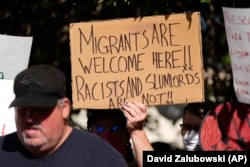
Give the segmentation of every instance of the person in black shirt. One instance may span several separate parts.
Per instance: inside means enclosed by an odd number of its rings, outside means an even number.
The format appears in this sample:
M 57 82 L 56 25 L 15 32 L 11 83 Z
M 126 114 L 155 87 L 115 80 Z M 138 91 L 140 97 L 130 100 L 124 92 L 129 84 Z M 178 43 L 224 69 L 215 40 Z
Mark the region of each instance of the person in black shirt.
M 71 108 L 70 100 L 66 96 L 66 78 L 64 74 L 54 67 L 46 65 L 36 65 L 22 71 L 15 77 L 14 84 L 14 88 L 15 98 L 9 107 L 15 107 L 15 117 L 17 132 L 4 136 L 0 138 L 0 167 L 17 167 L 15 166 L 24 167 L 53 167 L 57 166 L 64 167 L 82 166 L 86 167 L 90 166 L 101 167 L 123 167 L 128 166 L 121 154 L 108 144 L 93 134 L 75 129 L 68 124 L 68 120 Z

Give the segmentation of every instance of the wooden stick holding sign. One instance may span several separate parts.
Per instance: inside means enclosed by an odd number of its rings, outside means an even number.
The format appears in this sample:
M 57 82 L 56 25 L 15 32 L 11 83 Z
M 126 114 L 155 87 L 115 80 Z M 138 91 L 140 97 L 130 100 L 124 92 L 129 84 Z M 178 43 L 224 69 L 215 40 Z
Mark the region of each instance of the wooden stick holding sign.
M 154 16 L 135 19 L 134 18 L 110 20 L 106 21 L 96 21 L 73 23 L 70 26 L 70 40 L 72 71 L 72 87 L 73 109 L 82 108 L 119 108 L 126 101 L 131 101 L 135 100 L 143 103 L 148 106 L 153 105 L 173 104 L 203 101 L 204 97 L 203 84 L 203 69 L 201 49 L 200 14 L 196 12 L 189 14 L 179 14 L 164 16 Z

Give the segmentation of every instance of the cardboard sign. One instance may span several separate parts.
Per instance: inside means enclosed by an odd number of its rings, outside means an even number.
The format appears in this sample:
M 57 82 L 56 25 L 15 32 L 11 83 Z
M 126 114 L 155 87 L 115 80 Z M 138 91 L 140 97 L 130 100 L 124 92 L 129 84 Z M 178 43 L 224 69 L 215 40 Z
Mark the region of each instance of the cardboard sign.
M 127 101 L 138 101 L 143 103 L 147 106 L 153 105 L 172 104 L 203 101 L 204 97 L 203 86 L 203 69 L 201 45 L 200 16 L 198 12 L 190 14 L 179 14 L 164 16 L 151 16 L 151 17 L 120 19 L 104 21 L 97 21 L 74 23 L 70 24 L 70 40 L 72 71 L 72 86 L 73 108 L 120 108 L 123 103 Z
M 250 9 L 228 8 L 223 7 L 223 12 L 227 38 L 231 60 L 231 65 L 233 74 L 234 88 L 238 101 L 245 103 L 250 104 L 250 46 L 249 48 L 250 40 Z
M 11 80 L 0 80 L 0 99 L 1 103 L 0 108 L 0 136 L 2 136 L 13 132 L 16 131 L 16 127 L 14 115 L 14 108 L 9 108 L 10 103 L 11 103 L 15 96 L 13 92 L 13 83 L 15 83 Z
M 15 76 L 21 71 L 28 67 L 28 65 L 30 54 L 32 42 L 33 37 L 8 36 L 10 35 L 0 35 L 0 79 L 14 80 Z

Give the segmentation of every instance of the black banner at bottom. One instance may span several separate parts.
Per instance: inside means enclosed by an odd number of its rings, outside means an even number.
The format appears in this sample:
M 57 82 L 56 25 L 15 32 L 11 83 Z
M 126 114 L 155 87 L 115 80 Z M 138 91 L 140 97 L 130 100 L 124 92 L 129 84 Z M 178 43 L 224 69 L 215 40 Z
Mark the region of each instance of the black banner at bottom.
M 186 166 L 184 167 L 190 166 L 194 167 L 199 166 L 202 164 L 211 165 L 209 164 L 214 165 L 211 167 L 238 166 L 246 166 L 250 166 L 249 160 L 250 162 L 250 152 L 244 151 L 168 151 L 164 152 L 150 151 L 144 151 L 143 154 L 143 167 L 177 167 Z

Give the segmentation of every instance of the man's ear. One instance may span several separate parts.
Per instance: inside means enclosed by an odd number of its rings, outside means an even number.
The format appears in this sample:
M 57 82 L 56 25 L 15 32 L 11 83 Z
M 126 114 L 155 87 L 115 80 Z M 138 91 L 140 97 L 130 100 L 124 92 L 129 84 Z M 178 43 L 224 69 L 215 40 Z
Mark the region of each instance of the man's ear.
M 62 113 L 63 111 L 62 116 L 63 114 L 63 118 L 68 119 L 71 111 L 71 103 L 69 99 L 65 97 L 64 99 L 63 97 Z

